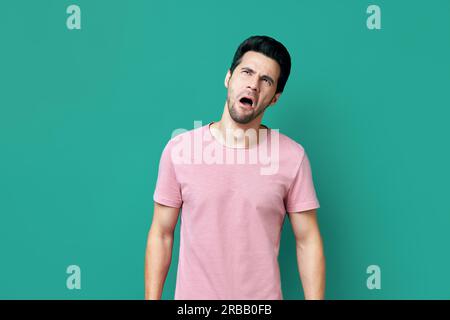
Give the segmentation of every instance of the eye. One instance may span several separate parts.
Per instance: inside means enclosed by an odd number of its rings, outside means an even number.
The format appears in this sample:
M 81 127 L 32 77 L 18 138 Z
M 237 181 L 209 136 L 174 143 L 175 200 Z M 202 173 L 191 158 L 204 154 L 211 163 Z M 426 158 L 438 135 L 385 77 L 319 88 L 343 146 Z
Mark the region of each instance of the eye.
M 270 87 L 271 83 L 267 78 L 265 78 L 262 80 L 266 82 L 266 85 L 267 83 Z
M 248 74 L 249 74 L 251 73 L 247 70 L 243 70 L 242 72 Z

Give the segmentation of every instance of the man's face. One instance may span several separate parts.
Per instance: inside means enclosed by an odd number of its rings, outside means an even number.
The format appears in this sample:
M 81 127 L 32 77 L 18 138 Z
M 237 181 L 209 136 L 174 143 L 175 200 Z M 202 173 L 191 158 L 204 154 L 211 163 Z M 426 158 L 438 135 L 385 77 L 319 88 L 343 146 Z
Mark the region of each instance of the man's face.
M 247 124 L 262 114 L 268 106 L 276 103 L 281 93 L 275 94 L 280 73 L 280 67 L 276 61 L 260 53 L 252 51 L 248 51 L 242 57 L 241 62 L 237 65 L 232 74 L 228 71 L 225 80 L 225 87 L 228 88 L 227 103 L 230 116 L 235 121 L 242 124 Z

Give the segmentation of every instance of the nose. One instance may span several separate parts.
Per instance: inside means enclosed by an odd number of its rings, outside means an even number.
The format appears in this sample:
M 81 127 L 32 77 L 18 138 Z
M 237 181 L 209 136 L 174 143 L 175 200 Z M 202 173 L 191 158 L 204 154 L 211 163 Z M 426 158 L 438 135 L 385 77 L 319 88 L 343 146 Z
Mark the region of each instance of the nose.
M 252 90 L 258 92 L 259 90 L 259 82 L 258 77 L 254 76 L 253 76 L 247 81 L 249 81 L 247 87 L 248 88 Z

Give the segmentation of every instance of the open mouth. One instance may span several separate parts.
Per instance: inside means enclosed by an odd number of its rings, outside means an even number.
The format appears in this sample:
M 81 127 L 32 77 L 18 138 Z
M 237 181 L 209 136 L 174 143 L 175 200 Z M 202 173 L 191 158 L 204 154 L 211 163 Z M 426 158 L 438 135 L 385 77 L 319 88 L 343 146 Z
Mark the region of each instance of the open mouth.
M 238 101 L 241 101 L 239 102 L 245 106 L 249 107 L 253 107 L 253 99 L 252 99 L 248 97 L 243 97 Z

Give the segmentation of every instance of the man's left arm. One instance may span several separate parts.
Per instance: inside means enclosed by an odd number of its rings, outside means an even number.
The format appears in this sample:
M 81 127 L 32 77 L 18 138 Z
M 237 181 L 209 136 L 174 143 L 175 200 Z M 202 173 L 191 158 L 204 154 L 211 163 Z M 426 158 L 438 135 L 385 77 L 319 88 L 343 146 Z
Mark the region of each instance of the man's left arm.
M 306 300 L 313 300 L 324 299 L 325 287 L 325 259 L 323 251 L 323 246 L 316 215 L 316 209 L 306 211 L 288 213 L 295 237 L 298 268 Z

